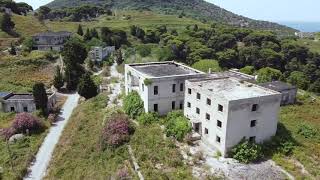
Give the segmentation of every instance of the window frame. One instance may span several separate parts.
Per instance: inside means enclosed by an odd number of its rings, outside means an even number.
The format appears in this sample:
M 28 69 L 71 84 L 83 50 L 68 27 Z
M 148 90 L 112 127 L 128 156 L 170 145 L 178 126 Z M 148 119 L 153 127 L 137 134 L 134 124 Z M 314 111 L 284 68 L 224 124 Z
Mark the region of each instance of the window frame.
M 218 120 L 217 119 L 217 124 L 216 124 L 218 128 L 222 128 L 222 121 Z M 220 127 L 219 125 L 220 123 Z
M 172 93 L 176 93 L 176 84 L 172 84 Z
M 154 95 L 159 95 L 159 90 L 158 86 L 154 86 L 153 90 L 154 88 Z
M 212 103 L 211 99 L 209 98 L 207 98 L 206 104 L 210 106 Z
M 218 112 L 223 112 L 224 108 L 223 105 L 219 104 L 218 105 Z
M 201 100 L 201 94 L 199 93 L 196 94 L 196 99 L 199 100 Z
M 196 107 L 196 114 L 199 114 L 200 116 L 200 108 Z
M 157 104 L 153 104 L 153 110 L 154 112 L 158 112 L 159 110 L 158 104 L 156 103 Z

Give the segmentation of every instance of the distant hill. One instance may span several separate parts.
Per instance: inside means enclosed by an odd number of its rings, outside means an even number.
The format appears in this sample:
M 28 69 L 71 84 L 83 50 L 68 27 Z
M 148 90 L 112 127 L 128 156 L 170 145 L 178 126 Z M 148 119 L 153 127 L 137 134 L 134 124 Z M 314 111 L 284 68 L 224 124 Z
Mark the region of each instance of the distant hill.
M 246 17 L 240 16 L 203 0 L 55 0 L 47 5 L 47 6 L 54 9 L 66 7 L 71 7 L 88 4 L 95 5 L 99 5 L 108 8 L 114 9 L 141 10 L 148 10 L 155 11 L 166 14 L 170 14 L 183 15 L 189 17 L 195 18 L 200 20 L 209 21 L 213 20 L 219 22 L 241 27 L 247 27 L 259 29 L 271 30 L 286 33 L 292 33 L 298 30 L 293 29 L 286 26 L 271 22 L 254 20 Z

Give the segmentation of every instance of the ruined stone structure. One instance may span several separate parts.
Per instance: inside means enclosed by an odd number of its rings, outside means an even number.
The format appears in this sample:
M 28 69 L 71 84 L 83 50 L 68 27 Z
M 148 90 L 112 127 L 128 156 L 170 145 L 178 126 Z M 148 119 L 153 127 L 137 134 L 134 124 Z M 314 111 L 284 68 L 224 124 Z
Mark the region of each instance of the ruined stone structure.
M 62 31 L 58 32 L 44 32 L 33 35 L 32 38 L 34 42 L 34 47 L 32 47 L 36 50 L 45 51 L 55 50 L 53 51 L 61 51 L 63 48 L 65 42 L 70 38 L 72 34 L 71 32 Z

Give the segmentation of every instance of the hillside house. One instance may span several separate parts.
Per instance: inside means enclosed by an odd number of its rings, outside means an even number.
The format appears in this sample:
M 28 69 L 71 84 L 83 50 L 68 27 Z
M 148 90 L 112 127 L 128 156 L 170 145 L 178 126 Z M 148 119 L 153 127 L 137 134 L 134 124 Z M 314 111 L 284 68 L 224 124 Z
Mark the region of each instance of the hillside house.
M 52 50 L 57 51 L 61 51 L 63 48 L 65 42 L 70 38 L 72 34 L 71 32 L 62 31 L 58 32 L 44 32 L 33 35 L 32 38 L 34 42 L 34 46 L 33 49 L 43 51 L 48 51 Z
M 243 138 L 259 143 L 269 139 L 276 133 L 278 120 L 278 115 L 282 98 L 282 94 L 274 90 L 255 84 L 255 77 L 241 73 L 236 70 L 231 70 L 224 72 L 211 73 L 207 74 L 184 65 L 174 62 L 158 62 L 154 63 L 125 64 L 125 84 L 126 94 L 134 90 L 138 92 L 144 102 L 144 107 L 146 112 L 158 112 L 161 116 L 173 110 L 180 109 L 184 111 L 184 115 L 189 119 L 195 133 L 199 135 L 203 141 L 221 152 L 223 156 L 227 156 L 228 151 L 235 145 L 239 143 Z
M 101 62 L 107 57 L 111 55 L 115 50 L 115 46 L 110 46 L 104 47 L 96 46 L 98 47 L 93 47 L 91 51 L 89 53 L 89 57 L 92 61 L 100 63 Z
M 36 104 L 35 106 L 33 95 L 30 93 L 14 93 L 0 92 L 0 111 L 5 112 L 14 112 L 18 113 L 25 112 L 34 112 L 36 109 Z M 48 110 L 52 109 L 55 105 L 57 100 L 56 94 L 54 93 L 48 93 Z
M 127 64 L 125 66 L 125 84 L 126 94 L 134 90 L 138 92 L 144 102 L 144 107 L 146 112 L 157 112 L 161 115 L 164 115 L 171 111 L 175 109 L 183 109 L 184 102 L 185 80 L 188 79 L 205 76 L 206 74 L 202 72 L 181 64 L 174 62 L 157 62 L 155 63 Z

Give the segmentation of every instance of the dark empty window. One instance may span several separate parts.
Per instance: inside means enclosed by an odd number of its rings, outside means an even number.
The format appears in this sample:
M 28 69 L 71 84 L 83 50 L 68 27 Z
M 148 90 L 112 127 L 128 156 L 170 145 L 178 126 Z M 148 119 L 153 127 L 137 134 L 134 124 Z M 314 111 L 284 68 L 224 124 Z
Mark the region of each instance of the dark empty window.
M 257 111 L 258 107 L 258 104 L 253 104 L 252 107 L 252 111 Z
M 28 112 L 28 107 L 25 107 L 23 108 L 24 112 Z
M 199 99 L 201 99 L 201 94 L 199 93 L 197 93 L 197 99 L 201 100 Z
M 176 109 L 175 108 L 175 101 L 172 101 L 172 110 Z
M 253 136 L 249 138 L 250 143 L 251 142 L 255 142 L 256 141 L 256 137 L 254 136 Z
M 154 95 L 158 95 L 158 86 L 154 86 Z
M 154 112 L 158 112 L 158 104 L 154 104 Z
M 218 111 L 223 112 L 223 106 L 219 104 L 218 107 Z
M 189 102 L 187 102 L 187 107 L 190 108 L 191 108 L 191 103 Z
M 211 105 L 211 99 L 207 98 L 207 105 Z
M 142 91 L 144 91 L 144 84 L 142 84 Z
M 179 107 L 181 109 L 183 109 L 183 103 L 184 105 L 183 101 L 181 101 Z
M 176 84 L 173 84 L 172 87 L 172 92 L 175 93 L 176 91 Z
M 10 111 L 13 112 L 15 111 L 15 108 L 14 107 L 10 107 Z
M 180 91 L 183 91 L 184 89 L 184 84 L 182 83 L 180 83 Z
M 208 134 L 208 130 L 209 129 L 205 128 L 205 134 Z
M 251 120 L 250 127 L 255 127 L 256 125 L 256 120 Z
M 199 114 L 200 114 L 200 109 L 198 108 L 196 108 L 196 113 Z
M 191 90 L 192 89 L 188 88 L 188 94 L 191 94 Z
M 210 114 L 206 113 L 206 120 L 210 120 Z
M 217 126 L 221 128 L 222 126 L 222 122 L 219 120 L 217 120 Z
M 216 136 L 216 142 L 220 143 L 221 142 L 221 138 L 218 136 Z

